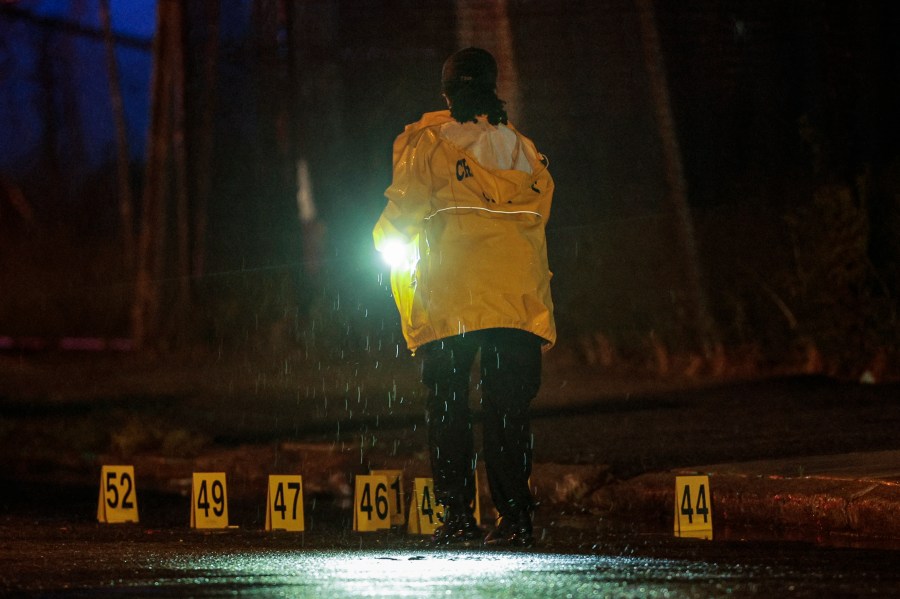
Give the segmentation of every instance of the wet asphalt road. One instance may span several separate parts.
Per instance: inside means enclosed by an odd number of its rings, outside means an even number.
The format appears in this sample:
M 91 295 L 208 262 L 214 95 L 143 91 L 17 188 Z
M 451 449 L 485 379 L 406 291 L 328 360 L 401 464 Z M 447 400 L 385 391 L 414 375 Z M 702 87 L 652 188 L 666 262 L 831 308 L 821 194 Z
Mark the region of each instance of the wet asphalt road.
M 141 487 L 141 524 L 101 525 L 94 521 L 97 493 L 95 464 L 82 458 L 62 464 L 36 459 L 38 445 L 56 457 L 71 431 L 94 430 L 92 423 L 125 414 L 102 406 L 77 412 L 6 411 L 5 474 L 0 474 L 0 594 L 43 597 L 69 596 L 210 597 L 241 595 L 320 597 L 381 596 L 544 597 L 744 597 L 900 596 L 900 553 L 896 546 L 855 548 L 853 538 L 843 547 L 826 547 L 812 539 L 793 541 L 755 541 L 754 531 L 717 531 L 715 542 L 675 539 L 665 530 L 647 527 L 647 523 L 606 522 L 596 516 L 557 511 L 541 513 L 539 548 L 511 554 L 478 549 L 436 551 L 419 538 L 392 532 L 353 534 L 347 511 L 324 501 L 309 508 L 306 534 L 262 533 L 258 502 L 235 496 L 230 509 L 239 528 L 210 534 L 189 529 L 186 497 Z M 895 448 L 900 412 L 896 387 L 864 387 L 804 379 L 737 385 L 657 396 L 608 398 L 588 406 L 538 411 L 534 429 L 537 461 L 610 465 L 616 477 L 698 463 Z M 268 442 L 297 437 L 299 427 L 265 402 L 257 401 L 232 410 L 211 411 L 210 430 L 241 430 L 245 436 L 234 441 Z M 379 447 L 423 447 L 423 427 L 375 420 Z M 159 407 L 144 402 L 135 408 L 142 422 L 163 415 L 182 422 L 199 408 L 190 401 Z M 352 439 L 368 432 L 375 448 L 375 430 L 357 427 L 339 434 Z M 337 442 L 336 435 L 311 430 L 299 436 Z M 256 422 L 265 436 L 255 439 L 248 424 Z M 18 471 L 30 473 L 28 481 L 15 476 Z
M 757 543 L 746 541 L 703 541 L 676 539 L 657 534 L 605 534 L 587 552 L 556 552 L 543 549 L 516 552 L 476 549 L 435 550 L 418 540 L 410 540 L 391 532 L 360 534 L 332 530 L 313 533 L 266 533 L 242 530 L 207 533 L 183 529 L 149 529 L 136 525 L 102 526 L 84 523 L 52 528 L 46 524 L 22 531 L 22 522 L 6 519 L 0 529 L 0 593 L 39 597 L 172 597 L 279 596 L 302 597 L 418 596 L 489 597 L 761 597 L 898 596 L 900 585 L 896 551 L 814 547 L 805 543 Z
M 223 597 L 227 596 L 294 597 L 426 596 L 481 597 L 883 597 L 900 595 L 900 550 L 864 548 L 827 546 L 808 541 L 753 541 L 752 532 L 718 531 L 716 540 L 679 539 L 664 531 L 627 523 L 610 523 L 591 515 L 555 513 L 538 521 L 539 546 L 530 550 L 506 551 L 476 547 L 435 550 L 424 538 L 396 530 L 367 533 L 354 533 L 344 510 L 333 504 L 311 505 L 305 533 L 269 532 L 245 526 L 210 532 L 190 529 L 182 516 L 187 499 L 181 496 L 144 494 L 142 510 L 149 515 L 138 524 L 99 524 L 93 521 L 97 490 L 85 487 L 45 486 L 14 489 L 7 480 L 3 488 L 4 515 L 0 519 L 0 594 L 33 597 Z

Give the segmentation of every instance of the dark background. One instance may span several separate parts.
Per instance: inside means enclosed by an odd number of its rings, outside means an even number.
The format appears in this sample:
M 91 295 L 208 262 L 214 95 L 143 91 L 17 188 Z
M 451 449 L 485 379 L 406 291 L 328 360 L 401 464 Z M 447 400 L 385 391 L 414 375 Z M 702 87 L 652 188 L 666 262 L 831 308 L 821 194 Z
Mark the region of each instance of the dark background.
M 900 5 L 894 2 L 685 0 L 653 2 L 704 293 L 713 321 L 714 343 L 699 345 L 665 174 L 665 163 L 639 18 L 639 4 L 631 0 L 569 1 L 510 0 L 506 3 L 520 88 L 517 124 L 549 158 L 557 189 L 548 238 L 562 360 L 610 369 L 761 374 L 782 368 L 847 376 L 896 374 L 900 244 L 900 130 L 896 108 L 900 103 Z M 165 325 L 171 294 L 163 293 L 163 324 L 151 344 L 164 350 L 185 344 L 214 347 L 315 347 L 332 356 L 397 345 L 400 331 L 381 265 L 371 246 L 371 231 L 390 180 L 390 147 L 394 136 L 423 112 L 442 108 L 438 87 L 441 62 L 457 48 L 457 29 L 465 24 L 490 37 L 497 22 L 457 23 L 457 2 L 351 0 L 303 3 L 220 1 L 213 164 L 206 239 L 206 269 L 191 276 L 190 318 Z M 67 336 L 128 337 L 134 281 L 130 269 L 121 265 L 112 120 L 96 3 L 22 1 L 0 5 L 1 126 L 0 137 L 0 334 L 9 348 Z M 134 190 L 142 190 L 147 139 L 155 2 L 111 4 L 129 128 Z M 203 42 L 209 31 L 202 1 L 188 1 L 186 7 L 187 132 L 197 131 Z M 295 157 L 308 159 L 323 240 L 311 253 L 297 215 Z M 177 284 L 179 274 L 156 279 L 164 290 Z

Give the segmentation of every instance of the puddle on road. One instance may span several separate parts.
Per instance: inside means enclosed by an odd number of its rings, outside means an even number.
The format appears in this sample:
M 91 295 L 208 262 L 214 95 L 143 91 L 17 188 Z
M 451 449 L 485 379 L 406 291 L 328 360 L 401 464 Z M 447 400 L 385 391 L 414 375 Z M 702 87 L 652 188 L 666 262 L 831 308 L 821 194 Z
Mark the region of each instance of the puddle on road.
M 180 588 L 186 592 L 203 588 L 202 595 L 207 597 L 215 588 L 237 590 L 242 594 L 271 594 L 283 591 L 291 596 L 334 597 L 384 596 L 389 597 L 447 595 L 457 597 L 535 597 L 558 596 L 584 597 L 602 594 L 597 574 L 609 559 L 597 556 L 471 551 L 393 551 L 317 551 L 284 553 L 211 555 L 195 558 L 167 560 L 159 567 L 171 571 L 194 572 L 195 576 L 155 582 L 154 587 L 164 586 L 177 595 Z M 133 592 L 139 594 L 147 588 L 136 587 Z

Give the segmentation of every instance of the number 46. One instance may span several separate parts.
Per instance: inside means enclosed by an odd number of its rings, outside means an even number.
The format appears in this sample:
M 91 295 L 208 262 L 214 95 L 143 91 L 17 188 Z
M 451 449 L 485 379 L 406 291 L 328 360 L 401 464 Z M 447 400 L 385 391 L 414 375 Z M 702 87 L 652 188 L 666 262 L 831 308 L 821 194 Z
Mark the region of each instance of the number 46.
M 387 486 L 381 482 L 376 485 L 374 507 L 378 520 L 385 520 L 389 515 L 389 505 L 387 497 Z M 373 503 L 372 503 L 370 483 L 366 482 L 363 489 L 359 508 L 361 512 L 365 512 L 369 520 L 372 520 Z

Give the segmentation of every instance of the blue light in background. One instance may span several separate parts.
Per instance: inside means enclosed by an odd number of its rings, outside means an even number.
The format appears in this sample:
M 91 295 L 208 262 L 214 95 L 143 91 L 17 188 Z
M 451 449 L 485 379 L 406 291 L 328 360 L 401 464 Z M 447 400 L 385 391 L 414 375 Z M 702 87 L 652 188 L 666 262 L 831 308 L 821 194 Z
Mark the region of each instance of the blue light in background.
M 62 131 L 56 151 L 63 159 L 73 159 L 70 168 L 93 170 L 112 160 L 115 150 L 115 139 L 104 44 L 100 38 L 67 32 L 57 25 L 69 24 L 95 31 L 101 30 L 98 0 L 26 0 L 12 5 L 44 20 L 33 21 L 0 12 L 0 48 L 6 56 L 0 62 L 0 148 L 0 171 L 13 175 L 33 169 L 39 159 L 47 125 L 47 111 L 52 109 Z M 156 0 L 110 0 L 113 33 L 138 41 L 147 41 L 142 47 L 118 45 L 116 51 L 132 159 L 138 159 L 144 154 L 149 116 L 149 93 L 152 56 L 150 49 L 155 27 Z M 48 80 L 54 93 L 52 100 L 46 96 Z M 67 135 L 70 127 L 77 128 L 77 135 Z M 74 114 L 81 122 L 72 123 Z
M 113 29 L 115 33 L 148 38 L 154 35 L 156 0 L 110 0 L 110 7 Z M 98 0 L 35 0 L 18 4 L 36 15 L 54 17 L 91 28 L 100 28 L 99 7 Z

